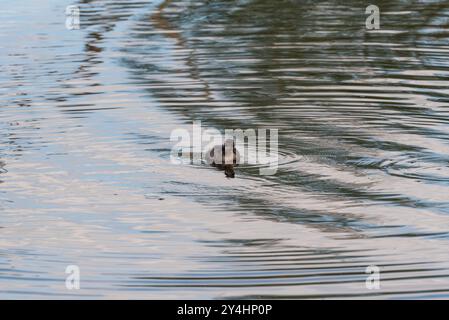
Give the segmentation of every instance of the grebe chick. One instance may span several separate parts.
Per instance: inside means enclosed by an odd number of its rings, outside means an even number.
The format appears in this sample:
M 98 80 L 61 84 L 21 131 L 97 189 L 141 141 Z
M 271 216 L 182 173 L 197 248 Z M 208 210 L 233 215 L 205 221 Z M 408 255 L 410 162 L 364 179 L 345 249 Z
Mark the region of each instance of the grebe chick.
M 227 139 L 224 144 L 215 146 L 206 154 L 206 160 L 208 164 L 217 168 L 224 171 L 226 176 L 230 178 L 235 178 L 235 172 L 234 167 L 238 166 L 240 161 L 240 157 L 238 152 L 235 147 L 235 142 L 231 139 Z

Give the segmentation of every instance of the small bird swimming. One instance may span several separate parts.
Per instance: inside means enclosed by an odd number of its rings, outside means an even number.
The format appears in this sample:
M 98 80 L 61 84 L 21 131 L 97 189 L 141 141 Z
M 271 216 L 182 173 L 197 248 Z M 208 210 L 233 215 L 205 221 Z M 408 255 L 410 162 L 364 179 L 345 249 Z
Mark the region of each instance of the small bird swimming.
M 235 172 L 234 167 L 238 166 L 240 161 L 240 157 L 238 152 L 235 147 L 235 143 L 233 139 L 227 139 L 224 144 L 215 146 L 206 154 L 206 160 L 209 165 L 216 167 L 221 170 L 224 170 L 226 177 L 231 178 L 235 178 Z

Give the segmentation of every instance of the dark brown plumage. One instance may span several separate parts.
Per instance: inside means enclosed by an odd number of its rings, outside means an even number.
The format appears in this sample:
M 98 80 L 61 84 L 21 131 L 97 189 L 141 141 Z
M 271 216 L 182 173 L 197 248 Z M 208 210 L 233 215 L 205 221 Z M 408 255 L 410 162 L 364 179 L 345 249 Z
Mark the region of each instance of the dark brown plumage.
M 238 166 L 240 159 L 239 154 L 235 147 L 235 141 L 228 138 L 222 146 L 218 145 L 212 148 L 206 155 L 206 159 L 208 164 L 218 168 L 219 169 L 224 171 L 226 176 L 230 178 L 235 178 L 235 172 L 234 167 Z

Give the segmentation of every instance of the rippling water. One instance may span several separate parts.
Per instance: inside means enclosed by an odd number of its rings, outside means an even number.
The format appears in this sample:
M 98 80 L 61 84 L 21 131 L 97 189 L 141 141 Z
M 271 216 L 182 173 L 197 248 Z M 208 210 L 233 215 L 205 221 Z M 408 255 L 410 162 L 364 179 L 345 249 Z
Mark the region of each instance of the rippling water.
M 381 30 L 365 30 L 365 7 L 357 1 L 271 1 L 267 0 L 211 1 L 41 1 L 3 2 L 0 8 L 0 297 L 11 298 L 449 298 L 449 8 L 446 1 L 376 1 L 381 10 Z M 279 128 L 279 170 L 275 176 L 260 176 L 256 166 L 239 168 L 235 179 L 225 179 L 223 173 L 203 166 L 170 164 L 170 133 L 174 128 L 189 127 L 195 119 L 213 128 Z M 81 8 L 81 30 L 65 29 L 65 7 L 73 3 Z M 81 272 L 81 290 L 66 290 L 66 265 L 79 265 Z M 367 290 L 365 268 L 371 264 L 381 268 L 381 289 Z

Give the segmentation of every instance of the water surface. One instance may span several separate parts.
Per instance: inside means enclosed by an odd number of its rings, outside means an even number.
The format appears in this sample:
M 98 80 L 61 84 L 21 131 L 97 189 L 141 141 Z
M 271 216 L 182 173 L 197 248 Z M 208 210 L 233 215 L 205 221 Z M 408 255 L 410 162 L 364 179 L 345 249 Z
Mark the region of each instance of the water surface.
M 449 298 L 449 8 L 444 1 L 376 1 L 381 10 L 381 30 L 370 31 L 365 28 L 365 6 L 357 1 L 270 1 L 266 0 L 216 1 L 42 1 L 2 2 L 0 13 L 0 298 L 207 298 Z M 279 169 L 275 176 L 261 176 L 257 166 L 240 168 L 235 179 L 225 179 L 223 173 L 203 166 L 170 164 L 170 133 L 177 128 L 187 128 L 196 120 L 216 129 L 279 128 Z M 65 29 L 65 7 L 74 4 L 81 8 L 81 30 Z M 66 266 L 79 265 L 81 272 L 81 290 L 65 289 Z M 381 269 L 381 289 L 367 290 L 365 268 L 373 264 Z

